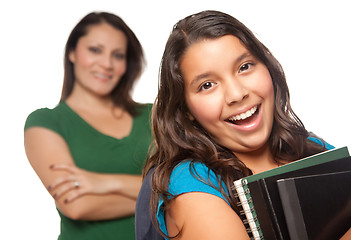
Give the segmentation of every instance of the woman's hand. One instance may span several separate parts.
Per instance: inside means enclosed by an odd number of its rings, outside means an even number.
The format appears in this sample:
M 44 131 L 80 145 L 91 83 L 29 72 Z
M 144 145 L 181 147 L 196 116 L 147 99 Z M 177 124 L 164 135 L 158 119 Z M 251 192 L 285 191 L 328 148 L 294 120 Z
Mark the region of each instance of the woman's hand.
M 73 165 L 61 164 L 54 164 L 49 167 L 53 171 L 63 171 L 67 173 L 57 178 L 53 183 L 48 186 L 48 190 L 56 201 L 64 197 L 64 203 L 68 203 L 73 201 L 81 196 L 88 194 L 93 194 L 98 195 L 110 193 L 113 189 L 109 188 L 108 179 L 108 175 L 104 176 L 104 174 L 96 173 L 87 171 L 79 168 Z

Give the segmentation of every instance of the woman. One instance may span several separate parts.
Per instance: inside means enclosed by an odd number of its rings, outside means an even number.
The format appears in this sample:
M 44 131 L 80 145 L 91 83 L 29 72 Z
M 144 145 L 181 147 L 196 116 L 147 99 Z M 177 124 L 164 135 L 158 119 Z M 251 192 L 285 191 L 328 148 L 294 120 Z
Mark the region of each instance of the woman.
M 178 239 L 250 239 L 241 218 L 232 187 L 233 181 L 243 177 L 265 171 L 310 155 L 324 151 L 333 147 L 306 130 L 303 124 L 293 111 L 289 102 L 289 93 L 283 70 L 278 62 L 264 45 L 240 22 L 231 16 L 217 11 L 204 11 L 181 20 L 175 25 L 166 45 L 161 64 L 159 90 L 153 111 L 152 120 L 155 142 L 153 151 L 144 170 L 144 176 L 153 169 L 151 202 L 153 219 L 160 232 L 165 238 L 174 237 Z
M 25 146 L 27 157 L 33 168 L 54 199 L 61 218 L 61 232 L 58 239 L 134 239 L 134 215 L 136 199 L 141 185 L 141 172 L 151 139 L 151 133 L 149 120 L 151 105 L 135 103 L 131 96 L 133 86 L 142 73 L 144 60 L 142 47 L 134 34 L 120 17 L 104 12 L 92 12 L 84 17 L 71 32 L 66 45 L 64 60 L 64 82 L 60 103 L 53 109 L 39 109 L 30 114 L 25 125 Z

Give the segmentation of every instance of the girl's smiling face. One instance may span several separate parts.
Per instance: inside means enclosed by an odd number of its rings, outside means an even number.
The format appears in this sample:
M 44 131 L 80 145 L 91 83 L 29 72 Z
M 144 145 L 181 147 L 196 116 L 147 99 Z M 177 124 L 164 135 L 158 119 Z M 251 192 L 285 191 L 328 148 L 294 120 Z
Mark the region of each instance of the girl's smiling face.
M 186 102 L 192 118 L 196 119 L 218 143 L 236 153 L 254 152 L 267 145 L 269 137 L 271 133 L 273 123 L 274 105 L 274 91 L 271 76 L 266 66 L 255 58 L 235 36 L 230 35 L 226 35 L 216 39 L 208 39 L 202 40 L 190 46 L 185 53 L 180 64 L 185 86 L 185 92 Z

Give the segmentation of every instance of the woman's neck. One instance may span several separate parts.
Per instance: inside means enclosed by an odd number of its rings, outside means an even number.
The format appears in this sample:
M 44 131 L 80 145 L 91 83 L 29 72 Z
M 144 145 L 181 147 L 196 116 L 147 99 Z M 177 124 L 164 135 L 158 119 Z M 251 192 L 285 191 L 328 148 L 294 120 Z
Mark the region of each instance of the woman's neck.
M 73 91 L 71 95 L 66 99 L 66 103 L 70 108 L 90 125 L 98 131 L 106 135 L 113 137 L 117 139 L 121 139 L 127 136 L 131 133 L 133 124 L 133 120 L 131 115 L 122 108 L 115 105 L 111 97 L 111 96 L 102 97 L 85 91 L 81 91 Z
M 111 111 L 115 106 L 115 105 L 110 95 L 106 96 L 99 96 L 85 92 L 80 91 L 75 88 L 65 101 L 70 106 L 75 109 L 80 109 L 84 111 L 107 111 L 105 110 Z

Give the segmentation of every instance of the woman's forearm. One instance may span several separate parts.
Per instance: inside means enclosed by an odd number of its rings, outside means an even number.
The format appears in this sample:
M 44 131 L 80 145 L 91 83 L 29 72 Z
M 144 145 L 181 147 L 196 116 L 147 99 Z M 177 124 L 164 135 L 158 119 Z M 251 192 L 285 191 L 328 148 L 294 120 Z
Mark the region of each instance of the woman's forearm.
M 78 188 L 73 188 L 55 200 L 59 209 L 68 217 L 73 219 L 88 220 L 103 220 L 123 217 L 133 215 L 135 211 L 136 198 L 137 198 L 141 185 L 142 177 L 138 175 L 116 174 L 105 174 L 93 173 L 84 171 L 85 178 L 81 178 L 82 182 Z M 66 185 L 72 184 L 69 180 Z
M 142 181 L 142 176 L 138 175 L 118 174 L 110 174 L 105 176 L 110 179 L 105 181 L 105 182 L 109 184 L 110 192 L 122 195 L 132 199 L 136 200 L 141 187 Z
M 73 219 L 90 220 L 101 220 L 117 218 L 133 215 L 135 211 L 136 200 L 141 186 L 142 177 L 138 175 L 116 174 L 103 174 L 88 172 L 82 170 L 78 171 L 83 172 L 84 178 L 80 178 L 76 176 L 82 176 L 82 173 L 78 175 L 73 175 L 79 183 L 79 187 L 72 187 L 71 189 L 56 197 L 56 203 L 59 209 L 68 217 Z M 58 186 L 54 187 L 53 195 L 55 191 L 58 191 L 65 186 L 74 184 L 71 180 L 65 181 L 62 183 L 58 182 Z
M 60 211 L 66 216 L 74 220 L 107 220 L 112 219 L 121 218 L 133 215 L 135 211 L 135 206 L 136 200 L 121 195 L 113 194 L 107 194 L 103 195 L 85 195 L 76 199 L 69 203 L 65 203 L 61 201 L 56 201 L 57 206 Z
M 71 202 L 80 197 L 89 194 L 96 195 L 111 194 L 109 193 L 117 194 L 136 200 L 138 194 L 142 183 L 142 178 L 140 175 L 120 174 L 106 174 L 87 171 L 79 168 L 74 165 L 60 164 L 55 164 L 50 167 L 53 172 L 64 172 L 67 173 L 58 178 L 48 186 L 48 189 L 52 195 L 56 200 L 64 199 L 65 202 Z

